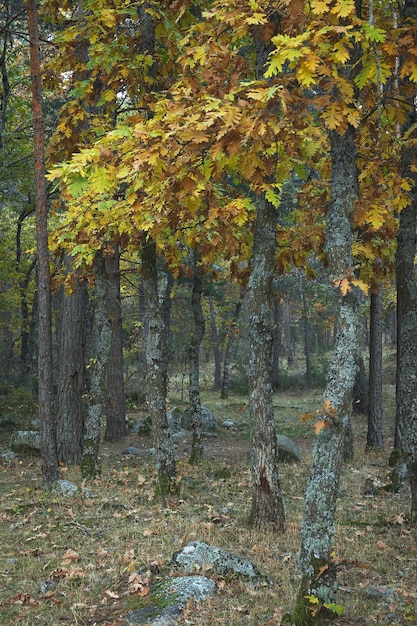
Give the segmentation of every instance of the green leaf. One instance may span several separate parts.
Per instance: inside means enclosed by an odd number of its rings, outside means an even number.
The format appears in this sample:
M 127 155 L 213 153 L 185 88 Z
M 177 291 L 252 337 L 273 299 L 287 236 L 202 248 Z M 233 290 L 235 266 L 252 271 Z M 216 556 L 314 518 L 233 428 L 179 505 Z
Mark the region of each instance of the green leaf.
M 323 606 L 327 609 L 337 614 L 338 615 L 342 615 L 344 612 L 344 607 L 340 605 L 332 603 L 324 603 Z
M 88 181 L 87 177 L 83 176 L 80 174 L 72 174 L 68 179 L 67 185 L 69 193 L 73 198 L 77 198 L 81 196 L 86 190 L 88 186 Z
M 276 208 L 279 208 L 280 204 L 280 195 L 275 192 L 272 188 L 270 188 L 266 191 L 265 196 L 266 200 Z

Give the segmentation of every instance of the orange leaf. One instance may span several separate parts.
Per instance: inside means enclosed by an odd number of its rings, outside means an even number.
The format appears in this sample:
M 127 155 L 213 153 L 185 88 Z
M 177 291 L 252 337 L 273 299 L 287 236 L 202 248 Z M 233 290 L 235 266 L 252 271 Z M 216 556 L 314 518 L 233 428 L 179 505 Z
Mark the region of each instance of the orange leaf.
M 327 427 L 328 425 L 327 421 L 324 419 L 319 421 L 314 424 L 314 428 L 316 435 L 319 434 L 322 429 Z

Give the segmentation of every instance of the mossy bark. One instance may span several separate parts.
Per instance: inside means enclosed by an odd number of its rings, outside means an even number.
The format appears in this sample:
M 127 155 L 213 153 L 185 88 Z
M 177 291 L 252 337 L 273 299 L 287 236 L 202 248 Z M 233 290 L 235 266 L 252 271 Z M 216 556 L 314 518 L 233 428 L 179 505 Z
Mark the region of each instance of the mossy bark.
M 147 400 L 152 422 L 153 440 L 158 478 L 158 494 L 163 497 L 177 490 L 176 471 L 176 464 L 168 426 L 166 406 L 166 372 L 164 364 L 164 323 L 158 289 L 157 254 L 155 241 L 148 239 L 143 242 L 142 249 L 142 267 L 143 285 L 146 298 L 149 322 L 149 331 L 147 337 L 146 355 L 147 363 Z
M 337 589 L 336 573 L 333 564 L 334 522 L 340 475 L 346 442 L 350 429 L 350 418 L 357 365 L 357 353 L 359 349 L 359 320 L 357 296 L 353 290 L 343 295 L 338 287 L 334 287 L 338 303 L 337 329 L 334 352 L 330 367 L 325 391 L 322 416 L 323 427 L 318 434 L 313 453 L 313 464 L 306 493 L 301 531 L 301 545 L 299 557 L 301 580 L 300 590 L 292 618 L 295 625 L 319 623 L 325 610 L 327 618 L 336 616 L 322 605 L 336 603 Z M 330 133 L 332 166 L 331 181 L 331 198 L 328 215 L 326 246 L 330 277 L 333 284 L 352 273 L 353 265 L 351 248 L 352 238 L 351 219 L 357 194 L 356 152 L 354 142 L 354 129 L 348 128 L 344 135 Z M 308 595 L 314 596 L 323 608 L 314 615 L 307 612 L 306 599 Z
M 252 501 L 249 521 L 252 527 L 259 529 L 266 528 L 279 532 L 283 531 L 285 524 L 285 515 L 279 477 L 277 444 L 274 418 L 272 384 L 272 287 L 276 242 L 276 224 L 277 216 L 276 209 L 261 196 L 256 197 L 256 214 L 251 273 L 248 286 L 248 303 L 250 330 L 249 401 L 252 430 Z
M 402 176 L 413 179 L 414 184 L 411 194 L 411 203 L 401 211 L 400 218 L 396 263 L 397 299 L 397 383 L 396 396 L 397 400 L 395 446 L 399 451 L 399 467 L 404 461 L 407 465 L 407 475 L 411 490 L 411 523 L 415 526 L 417 522 L 417 376 L 416 372 L 417 350 L 417 289 L 415 260 L 417 248 L 416 230 L 417 226 L 417 173 L 411 169 L 417 163 L 415 147 L 410 140 L 404 144 L 402 159 Z M 415 105 L 415 86 L 405 79 L 399 84 L 407 107 L 407 118 L 402 130 L 404 134 L 417 124 L 417 113 Z M 404 0 L 402 18 L 417 20 L 417 2 L 413 0 Z M 415 137 L 415 131 L 410 138 Z
M 84 478 L 93 479 L 100 471 L 98 458 L 101 435 L 106 373 L 106 367 L 111 350 L 112 336 L 108 310 L 107 289 L 107 284 L 105 272 L 105 261 L 101 252 L 97 252 L 94 261 L 94 276 L 95 282 L 92 302 L 94 309 L 93 334 L 94 338 L 94 353 L 90 363 L 90 387 L 88 397 L 88 407 L 86 424 L 85 441 L 81 465 L 81 473 Z
M 105 437 L 107 441 L 115 442 L 127 435 L 124 380 L 122 332 L 122 315 L 120 285 L 120 253 L 117 249 L 113 255 L 106 257 L 105 262 L 106 273 L 108 284 L 108 307 L 112 334 L 111 349 L 107 366 L 107 420 Z
M 193 315 L 194 327 L 189 349 L 189 395 L 191 420 L 192 443 L 189 464 L 196 464 L 201 462 L 203 458 L 204 449 L 201 436 L 201 409 L 200 386 L 200 373 L 199 354 L 201 343 L 204 337 L 205 331 L 205 319 L 203 313 L 201 302 L 203 287 L 203 277 L 200 253 L 195 249 L 193 252 L 193 282 L 191 302 L 191 307 Z

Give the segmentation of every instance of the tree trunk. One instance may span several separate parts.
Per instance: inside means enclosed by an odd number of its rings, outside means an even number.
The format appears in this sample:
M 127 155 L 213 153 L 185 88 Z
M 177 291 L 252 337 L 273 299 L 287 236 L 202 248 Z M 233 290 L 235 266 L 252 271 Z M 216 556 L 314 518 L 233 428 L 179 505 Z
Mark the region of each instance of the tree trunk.
M 217 323 L 216 324 L 216 319 L 213 296 L 210 294 L 208 297 L 210 316 L 211 340 L 212 345 L 213 349 L 214 361 L 214 377 L 213 390 L 220 390 L 221 386 L 221 360 L 219 343 Z
M 111 351 L 112 336 L 108 308 L 107 283 L 105 272 L 105 261 L 101 252 L 97 252 L 94 261 L 94 290 L 92 303 L 94 312 L 93 327 L 93 340 L 94 347 L 93 356 L 90 360 L 90 386 L 88 398 L 88 404 L 84 450 L 81 465 L 81 473 L 84 478 L 92 479 L 99 474 L 99 449 L 101 438 L 102 419 L 104 404 L 104 394 L 107 364 Z
M 173 276 L 169 269 L 165 267 L 164 278 L 164 284 L 163 295 L 161 295 L 161 305 L 162 325 L 163 329 L 162 336 L 162 370 L 164 378 L 164 385 L 167 394 L 168 384 L 168 370 L 170 359 L 170 332 L 171 322 L 172 300 L 172 292 L 174 281 Z
M 359 340 L 358 336 L 359 318 L 357 296 L 354 291 L 348 292 L 344 297 L 337 288 L 338 314 L 335 347 L 324 395 L 324 402 L 321 418 L 321 428 L 316 440 L 313 453 L 313 465 L 306 493 L 301 533 L 301 544 L 299 560 L 301 575 L 301 584 L 295 609 L 292 618 L 296 625 L 312 623 L 333 614 L 323 608 L 318 619 L 313 617 L 311 608 L 317 608 L 317 604 L 310 604 L 308 596 L 312 596 L 321 604 L 335 602 L 337 593 L 336 572 L 333 562 L 334 536 L 334 520 L 340 475 L 346 439 L 349 428 Z M 351 249 L 352 233 L 351 219 L 358 190 L 356 163 L 356 153 L 353 128 L 349 127 L 343 136 L 330 131 L 332 168 L 331 177 L 331 193 L 327 227 L 326 249 L 331 281 L 347 276 L 352 270 L 353 265 Z
M 282 299 L 280 295 L 276 295 L 274 298 L 273 311 L 273 335 L 272 358 L 272 381 L 273 389 L 277 390 L 280 386 L 279 371 L 279 367 L 282 356 L 283 349 L 282 342 L 283 311 L 282 303 Z
M 256 213 L 251 271 L 248 287 L 249 330 L 250 348 L 249 377 L 249 401 L 252 426 L 252 498 L 250 517 L 250 524 L 257 529 L 271 529 L 279 532 L 283 530 L 285 525 L 284 507 L 279 478 L 277 442 L 275 428 L 271 374 L 272 352 L 272 284 L 275 262 L 277 213 L 275 208 L 261 196 L 256 197 Z
M 302 311 L 303 329 L 304 343 L 305 365 L 305 376 L 307 389 L 310 389 L 312 380 L 311 367 L 310 342 L 310 333 L 308 315 L 308 311 L 307 300 L 304 288 L 302 286 L 302 304 L 303 306 Z
M 287 360 L 288 367 L 292 367 L 294 364 L 294 352 L 292 339 L 291 332 L 291 319 L 290 302 L 287 296 L 284 299 L 284 341 L 285 353 Z
M 111 344 L 111 350 L 107 366 L 107 421 L 105 437 L 107 441 L 115 442 L 127 435 L 125 397 L 123 367 L 122 322 L 122 314 L 120 288 L 120 254 L 117 249 L 112 256 L 106 256 L 105 261 L 106 276 L 108 283 L 108 310 L 110 318 L 112 339 Z
M 196 464 L 202 461 L 204 449 L 201 437 L 201 406 L 199 372 L 199 353 L 205 332 L 205 321 L 202 308 L 201 301 L 203 289 L 203 270 L 201 262 L 201 257 L 198 251 L 193 249 L 193 279 L 192 288 L 191 307 L 193 315 L 194 327 L 189 349 L 189 396 L 191 420 L 192 442 L 189 464 Z
M 39 347 L 38 360 L 39 410 L 43 483 L 48 486 L 60 478 L 56 438 L 56 421 L 53 410 L 53 384 L 51 300 L 47 218 L 47 196 L 46 192 L 43 119 L 38 25 L 36 0 L 28 0 L 28 29 L 30 44 L 30 61 L 34 131 L 35 194 L 37 259 L 38 279 L 37 285 L 39 302 Z
M 153 240 L 149 239 L 142 243 L 142 264 L 143 284 L 148 308 L 149 330 L 147 341 L 147 397 L 152 423 L 156 465 L 158 473 L 158 492 L 163 497 L 177 490 L 176 471 L 176 465 L 168 425 L 166 406 L 166 376 L 164 372 L 163 336 L 164 326 L 158 290 L 156 255 L 156 245 Z
M 147 340 L 149 329 L 149 324 L 146 300 L 142 281 L 139 286 L 139 319 L 140 325 L 138 334 L 139 348 L 137 391 L 138 405 L 141 406 L 145 405 L 146 401 L 146 381 L 147 377 L 146 350 Z
M 83 450 L 84 418 L 85 406 L 83 397 L 86 392 L 86 374 L 85 367 L 87 350 L 86 343 L 86 321 L 88 313 L 88 293 L 85 283 L 77 284 L 73 293 L 66 294 L 62 286 L 60 314 L 57 320 L 58 346 L 57 383 L 57 434 L 59 459 L 70 464 L 80 464 Z M 64 262 L 69 271 L 70 263 L 67 257 Z
M 401 462 L 406 463 L 411 492 L 411 523 L 416 526 L 417 520 L 417 383 L 416 368 L 417 356 L 416 352 L 417 340 L 417 290 L 415 261 L 417 248 L 416 230 L 417 226 L 417 173 L 412 169 L 416 164 L 415 147 L 411 141 L 415 136 L 414 132 L 403 147 L 402 162 L 402 176 L 412 178 L 414 184 L 411 197 L 411 203 L 401 211 L 400 216 L 396 262 L 397 310 L 397 371 L 395 447 L 399 454 Z M 403 80 L 399 88 L 403 90 L 407 109 L 407 119 L 402 129 L 403 135 L 417 123 L 417 113 L 415 103 L 415 86 L 410 86 L 410 81 Z M 405 0 L 403 4 L 403 19 L 417 20 L 417 0 Z
M 369 396 L 368 425 L 366 451 L 384 449 L 382 416 L 383 412 L 382 401 L 382 296 L 382 285 L 378 285 L 377 291 L 371 293 L 370 314 L 370 345 L 369 354 L 370 358 L 369 365 Z
M 229 394 L 231 358 L 234 344 L 238 330 L 238 322 L 243 303 L 244 293 L 243 287 L 240 290 L 239 299 L 235 304 L 235 308 L 227 337 L 224 359 L 223 370 L 223 377 L 221 391 L 221 399 L 227 399 Z
M 353 412 L 358 414 L 368 415 L 369 405 L 369 378 L 365 370 L 363 355 L 359 352 L 357 363 L 357 371 L 353 393 Z

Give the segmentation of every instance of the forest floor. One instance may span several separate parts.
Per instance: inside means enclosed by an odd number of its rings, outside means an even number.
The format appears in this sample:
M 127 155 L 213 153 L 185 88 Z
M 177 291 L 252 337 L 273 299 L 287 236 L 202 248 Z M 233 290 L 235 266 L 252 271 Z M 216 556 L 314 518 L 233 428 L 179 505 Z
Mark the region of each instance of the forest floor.
M 283 615 L 293 607 L 299 580 L 297 557 L 304 494 L 310 467 L 314 432 L 311 422 L 302 422 L 299 417 L 321 406 L 321 391 L 274 395 L 277 431 L 294 438 L 302 450 L 302 463 L 281 466 L 281 479 L 286 508 L 287 530 L 280 536 L 252 531 L 247 524 L 251 493 L 248 459 L 250 431 L 246 397 L 234 396 L 220 402 L 217 392 L 204 392 L 203 403 L 212 409 L 220 425 L 225 418 L 235 420 L 234 429 L 221 429 L 217 437 L 206 441 L 205 460 L 197 467 L 188 465 L 187 442 L 176 448 L 181 493 L 162 504 L 155 501 L 155 471 L 151 457 L 120 456 L 120 451 L 129 444 L 144 449 L 152 443 L 132 435 L 117 444 L 102 445 L 102 476 L 86 486 L 92 496 L 54 497 L 42 488 L 39 458 L 17 458 L 1 461 L 0 500 L 0 624 L 50 625 L 122 625 L 123 616 L 144 603 L 150 582 L 169 574 L 172 554 L 194 539 L 234 551 L 254 562 L 275 583 L 271 586 L 252 587 L 242 581 L 216 578 L 220 591 L 212 599 L 188 606 L 180 619 L 179 626 L 239 626 L 279 626 Z M 343 468 L 338 507 L 335 553 L 338 564 L 339 601 L 345 613 L 333 623 L 358 626 L 408 624 L 417 622 L 417 533 L 408 526 L 409 493 L 393 494 L 378 488 L 369 494 L 369 485 L 378 487 L 389 482 L 388 456 L 392 445 L 394 405 L 394 386 L 385 385 L 385 451 L 378 454 L 365 454 L 366 417 L 354 417 L 355 459 Z M 141 567 L 152 569 L 151 581 L 134 579 L 131 575 Z M 62 467 L 64 477 L 79 485 L 78 469 Z M 171 405 L 180 404 L 172 394 Z

